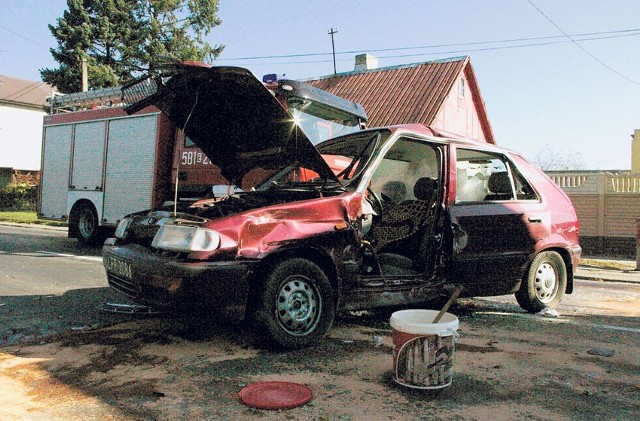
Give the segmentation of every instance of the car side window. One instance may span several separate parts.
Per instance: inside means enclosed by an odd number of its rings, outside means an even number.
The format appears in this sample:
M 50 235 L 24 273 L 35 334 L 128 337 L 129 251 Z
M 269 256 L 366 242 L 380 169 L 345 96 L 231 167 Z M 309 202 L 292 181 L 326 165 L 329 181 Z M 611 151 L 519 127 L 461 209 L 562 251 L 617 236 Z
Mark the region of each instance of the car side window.
M 514 177 L 515 187 L 516 192 L 516 196 L 518 200 L 538 200 L 538 197 L 535 191 L 520 172 L 518 172 L 515 166 L 511 166 Z
M 503 155 L 462 148 L 458 148 L 456 155 L 456 203 L 475 202 L 486 202 L 516 200 L 536 200 L 537 196 L 525 178 L 519 173 L 514 165 Z

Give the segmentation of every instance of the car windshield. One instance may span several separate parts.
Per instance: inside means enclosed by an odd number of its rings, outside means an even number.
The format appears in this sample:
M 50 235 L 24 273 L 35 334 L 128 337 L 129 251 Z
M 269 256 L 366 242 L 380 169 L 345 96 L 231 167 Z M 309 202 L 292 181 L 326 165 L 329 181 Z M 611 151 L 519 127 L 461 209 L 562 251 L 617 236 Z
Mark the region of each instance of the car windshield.
M 360 133 L 329 140 L 317 146 L 317 148 L 325 160 L 336 175 L 344 184 L 349 184 L 354 180 L 358 179 L 365 167 L 367 166 L 374 154 L 381 144 L 383 138 L 388 134 L 377 131 L 373 132 L 368 131 Z
M 304 108 L 295 103 L 290 103 L 290 110 L 297 124 L 304 132 L 312 143 L 315 145 L 327 139 L 355 132 L 360 130 L 359 126 L 360 122 L 356 115 L 345 113 L 340 113 L 333 110 L 323 112 L 322 108 L 311 106 Z
M 329 140 L 317 145 L 319 152 L 340 181 L 342 186 L 352 185 L 359 177 L 373 156 L 375 151 L 380 144 L 383 133 L 368 131 L 349 135 Z M 267 176 L 257 189 L 264 190 L 271 188 L 295 185 L 297 187 L 327 185 L 327 181 L 320 178 L 316 172 L 298 165 L 292 165 L 278 171 L 270 171 Z M 258 173 L 253 171 L 248 173 L 245 179 L 255 177 Z

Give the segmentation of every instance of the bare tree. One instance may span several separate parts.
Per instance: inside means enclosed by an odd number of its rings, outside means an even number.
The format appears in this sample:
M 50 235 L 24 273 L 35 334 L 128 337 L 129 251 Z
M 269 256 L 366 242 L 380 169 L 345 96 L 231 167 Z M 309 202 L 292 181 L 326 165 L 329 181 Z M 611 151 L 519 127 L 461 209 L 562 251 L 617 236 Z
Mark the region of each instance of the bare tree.
M 582 170 L 586 169 L 586 165 L 581 153 L 581 152 L 573 150 L 561 150 L 546 143 L 535 155 L 532 160 L 534 164 L 544 171 L 561 171 Z

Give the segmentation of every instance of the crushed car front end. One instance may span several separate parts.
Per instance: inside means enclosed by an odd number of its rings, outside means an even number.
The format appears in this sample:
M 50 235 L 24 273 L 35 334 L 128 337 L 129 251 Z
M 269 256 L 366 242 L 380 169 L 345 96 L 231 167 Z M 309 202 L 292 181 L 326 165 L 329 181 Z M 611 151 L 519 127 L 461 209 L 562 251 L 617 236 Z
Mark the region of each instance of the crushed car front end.
M 357 231 L 351 222 L 356 220 L 362 195 L 341 190 L 327 191 L 322 194 L 311 190 L 274 188 L 270 191 L 258 191 L 238 193 L 218 201 L 196 204 L 178 213 L 168 210 L 155 211 L 130 215 L 121 222 L 114 237 L 107 240 L 103 248 L 103 260 L 110 286 L 141 304 L 164 308 L 222 309 L 239 310 L 246 306 L 253 273 L 264 269 L 267 259 L 278 255 L 314 253 L 324 256 L 332 267 L 345 267 L 345 262 L 354 260 L 352 244 L 356 242 Z
M 255 260 L 228 260 L 221 258 L 211 261 L 196 257 L 219 248 L 219 237 L 215 231 L 202 227 L 208 220 L 185 214 L 172 215 L 170 211 L 158 211 L 145 214 L 130 215 L 121 222 L 114 238 L 108 239 L 103 248 L 103 260 L 110 286 L 139 303 L 161 308 L 178 307 L 184 308 L 205 306 L 215 308 L 239 306 L 245 303 L 248 289 L 247 279 Z

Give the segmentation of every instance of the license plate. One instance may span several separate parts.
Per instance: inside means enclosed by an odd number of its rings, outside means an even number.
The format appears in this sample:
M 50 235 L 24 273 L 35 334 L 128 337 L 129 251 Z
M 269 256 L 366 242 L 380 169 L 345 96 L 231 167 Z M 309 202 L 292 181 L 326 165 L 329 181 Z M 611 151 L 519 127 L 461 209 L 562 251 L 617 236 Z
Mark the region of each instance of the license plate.
M 122 277 L 128 279 L 132 279 L 132 267 L 131 262 L 119 258 L 108 254 L 105 258 L 105 266 L 107 271 L 117 276 Z

